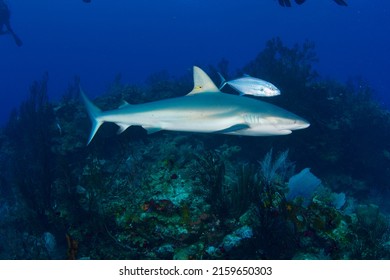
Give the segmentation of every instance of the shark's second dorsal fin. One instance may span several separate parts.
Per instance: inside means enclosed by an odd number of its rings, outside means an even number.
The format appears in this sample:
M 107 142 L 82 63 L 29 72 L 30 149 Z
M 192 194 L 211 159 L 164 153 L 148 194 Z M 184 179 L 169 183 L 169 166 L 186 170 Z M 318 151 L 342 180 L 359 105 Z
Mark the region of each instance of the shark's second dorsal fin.
M 199 94 L 205 92 L 220 92 L 216 85 L 214 83 L 206 73 L 200 68 L 196 66 L 193 67 L 194 86 L 193 90 L 189 93 L 188 94 L 188 95 Z
M 133 106 L 131 105 L 126 101 L 124 99 L 122 103 L 118 108 L 118 109 L 122 109 L 126 107 Z

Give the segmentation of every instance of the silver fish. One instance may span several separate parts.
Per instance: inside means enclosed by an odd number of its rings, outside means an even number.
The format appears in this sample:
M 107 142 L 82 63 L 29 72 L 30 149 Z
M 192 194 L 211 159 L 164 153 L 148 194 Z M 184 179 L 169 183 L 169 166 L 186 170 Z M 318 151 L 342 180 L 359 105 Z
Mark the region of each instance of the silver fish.
M 219 88 L 220 90 L 227 84 L 236 90 L 242 95 L 249 95 L 265 97 L 270 97 L 280 95 L 280 90 L 275 86 L 271 83 L 254 77 L 248 75 L 244 75 L 243 77 L 235 79 L 228 81 L 226 81 L 222 75 L 218 72 L 221 79 L 221 84 Z

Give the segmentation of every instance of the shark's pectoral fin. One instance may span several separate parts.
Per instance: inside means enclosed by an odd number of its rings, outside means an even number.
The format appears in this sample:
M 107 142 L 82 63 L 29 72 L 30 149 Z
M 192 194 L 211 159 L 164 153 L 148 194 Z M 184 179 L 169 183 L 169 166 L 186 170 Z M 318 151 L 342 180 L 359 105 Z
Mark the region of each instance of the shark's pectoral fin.
M 155 133 L 162 130 L 160 129 L 162 128 L 152 127 L 147 127 L 143 126 L 143 127 L 147 132 L 147 134 L 150 134 Z
M 241 130 L 250 128 L 250 126 L 246 124 L 238 124 L 231 126 L 222 130 L 216 131 L 213 133 L 220 133 L 222 134 L 234 132 Z

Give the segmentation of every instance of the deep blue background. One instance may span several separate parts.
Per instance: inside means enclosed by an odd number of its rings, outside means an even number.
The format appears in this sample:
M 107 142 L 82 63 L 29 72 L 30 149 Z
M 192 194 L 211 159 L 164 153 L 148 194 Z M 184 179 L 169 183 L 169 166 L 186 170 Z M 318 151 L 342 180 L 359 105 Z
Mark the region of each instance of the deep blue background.
M 28 94 L 28 89 L 33 81 L 41 78 L 45 71 L 49 72 L 49 95 L 53 101 L 63 94 L 75 75 L 79 75 L 84 89 L 92 97 L 101 94 L 113 80 L 117 73 L 121 73 L 125 82 L 142 83 L 150 74 L 165 69 L 174 75 L 181 76 L 192 69 L 193 64 L 201 66 L 218 63 L 222 58 L 228 59 L 232 70 L 243 66 L 256 56 L 264 47 L 266 41 L 278 35 L 289 46 L 307 39 L 316 42 L 316 49 L 320 60 L 317 67 L 322 75 L 342 81 L 360 75 L 368 81 L 381 96 L 381 100 L 390 104 L 389 90 L 390 38 L 390 1 L 380 0 L 348 0 L 349 7 L 340 7 L 330 0 L 309 0 L 302 6 L 295 5 L 291 8 L 281 8 L 275 0 L 110 0 L 93 0 L 91 4 L 86 4 L 80 0 L 7 0 L 13 15 L 11 21 L 15 31 L 24 42 L 22 48 L 17 47 L 10 36 L 0 36 L 0 125 L 5 122 L 11 109 L 17 106 Z

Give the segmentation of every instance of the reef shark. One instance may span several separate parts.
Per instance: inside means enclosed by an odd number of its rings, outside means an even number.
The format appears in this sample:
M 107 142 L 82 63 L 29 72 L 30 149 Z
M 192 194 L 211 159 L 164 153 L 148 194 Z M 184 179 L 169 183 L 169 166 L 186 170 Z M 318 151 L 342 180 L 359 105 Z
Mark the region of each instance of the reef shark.
M 117 109 L 102 111 L 92 103 L 80 89 L 81 96 L 85 104 L 92 123 L 92 129 L 88 140 L 89 144 L 101 125 L 105 122 L 112 122 L 119 126 L 118 134 L 122 132 L 130 126 L 142 126 L 149 134 L 162 130 L 190 132 L 214 133 L 234 135 L 259 136 L 286 135 L 295 130 L 307 128 L 310 124 L 304 119 L 292 113 L 274 105 L 247 97 L 242 97 L 221 92 L 206 73 L 198 67 L 194 66 L 193 70 L 194 82 L 194 88 L 185 96 L 161 100 L 142 104 L 132 105 L 126 102 Z

